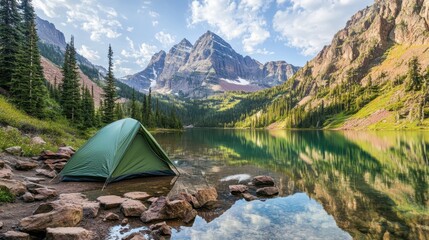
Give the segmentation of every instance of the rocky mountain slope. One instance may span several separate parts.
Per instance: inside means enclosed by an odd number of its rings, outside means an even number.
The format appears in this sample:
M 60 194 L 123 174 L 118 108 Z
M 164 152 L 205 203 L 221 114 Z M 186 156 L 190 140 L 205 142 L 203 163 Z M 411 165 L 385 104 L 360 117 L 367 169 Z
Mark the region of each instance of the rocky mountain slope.
M 193 46 L 186 38 L 170 49 L 168 53 L 162 51 L 154 55 L 147 67 L 141 72 L 134 75 L 122 78 L 123 82 L 141 91 L 146 92 L 150 86 L 155 91 L 161 93 L 179 95 L 196 98 L 206 97 L 217 93 L 229 91 L 238 90 L 250 92 L 274 86 L 284 82 L 292 76 L 299 68 L 282 61 L 272 62 L 262 64 L 248 56 L 244 57 L 236 52 L 229 44 L 217 35 L 209 31 L 198 39 Z
M 358 12 L 347 22 L 346 27 L 337 33 L 329 46 L 325 46 L 317 56 L 296 73 L 293 79 L 276 90 L 280 96 L 262 109 L 256 110 L 252 116 L 245 120 L 243 126 L 249 126 L 250 122 L 261 121 L 266 124 L 275 123 L 270 126 L 274 128 L 295 127 L 320 127 L 353 129 L 360 128 L 418 128 L 429 126 L 427 117 L 429 110 L 427 84 L 429 77 L 426 70 L 429 63 L 429 0 L 376 0 L 374 4 Z M 410 64 L 413 58 L 417 59 L 416 72 L 418 76 L 414 79 L 409 75 L 412 68 Z M 412 90 L 406 89 L 410 81 L 420 81 L 422 86 Z M 275 113 L 275 109 L 279 109 L 280 113 Z M 287 106 L 281 103 L 288 102 Z

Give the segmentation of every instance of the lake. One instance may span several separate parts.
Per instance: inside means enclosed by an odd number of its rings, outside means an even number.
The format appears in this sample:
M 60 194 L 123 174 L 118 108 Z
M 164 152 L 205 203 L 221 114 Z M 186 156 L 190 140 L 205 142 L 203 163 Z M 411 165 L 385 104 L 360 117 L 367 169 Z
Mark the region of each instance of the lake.
M 184 132 L 164 133 L 155 133 L 155 137 L 179 168 L 185 171 L 172 188 L 164 187 L 159 193 L 167 194 L 171 191 L 177 191 L 201 185 L 211 185 L 217 188 L 221 205 L 217 210 L 200 213 L 192 224 L 185 226 L 178 225 L 173 232 L 172 239 L 423 239 L 429 239 L 429 132 L 302 131 L 287 131 L 199 129 L 191 129 Z M 275 179 L 280 191 L 279 197 L 248 202 L 230 194 L 228 190 L 229 185 L 248 182 L 253 177 L 259 175 L 270 175 Z

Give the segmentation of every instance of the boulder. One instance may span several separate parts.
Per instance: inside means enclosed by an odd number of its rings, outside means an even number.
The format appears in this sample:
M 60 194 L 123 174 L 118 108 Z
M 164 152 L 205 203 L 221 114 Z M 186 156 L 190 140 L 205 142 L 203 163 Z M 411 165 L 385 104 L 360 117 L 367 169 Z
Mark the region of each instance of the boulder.
M 105 196 L 101 196 L 97 198 L 97 201 L 99 201 L 101 205 L 104 209 L 110 209 L 118 207 L 127 199 L 114 195 L 107 195 Z
M 22 148 L 19 146 L 14 146 L 12 147 L 6 148 L 5 151 L 6 152 L 13 155 L 21 155 L 22 151 Z
M 146 240 L 145 236 L 142 233 L 138 232 L 137 233 L 133 233 L 123 238 L 122 240 Z
M 68 203 L 72 203 L 81 205 L 83 207 L 83 211 L 84 217 L 95 218 L 98 214 L 100 206 L 100 203 L 93 201 L 89 201 L 83 194 L 79 193 L 68 193 L 66 194 L 60 194 L 59 198 L 59 202 L 60 201 Z
M 170 198 L 169 200 L 171 201 L 176 200 L 184 200 L 188 202 L 194 207 L 199 206 L 198 200 L 192 195 L 188 193 L 184 192 L 182 192 L 178 194 L 171 197 Z
M 31 239 L 29 234 L 23 232 L 13 231 L 9 231 L 3 234 L 3 239 L 8 240 L 29 240 Z
M 262 196 L 273 196 L 279 194 L 279 191 L 277 187 L 265 187 L 257 189 L 256 194 Z
M 46 203 L 41 204 L 36 210 L 33 215 L 22 219 L 19 224 L 20 229 L 25 232 L 44 232 L 48 227 L 52 228 L 61 227 L 74 227 L 82 220 L 83 216 L 83 211 L 82 206 L 77 204 L 67 203 L 59 201 L 54 202 Z
M 70 157 L 73 156 L 76 151 L 73 147 L 69 146 L 64 146 L 66 147 L 61 147 L 59 148 L 57 153 L 66 154 L 70 156 Z
M 217 201 L 218 194 L 217 193 L 216 189 L 213 187 L 208 187 L 210 188 L 198 189 L 197 191 L 194 195 L 198 203 L 196 206 L 193 207 L 197 208 L 206 207 L 210 207 L 214 205 Z
M 6 179 L 10 179 L 13 175 L 12 171 L 10 169 L 6 168 L 2 168 L 1 170 L 0 168 L 0 178 Z
M 257 176 L 252 179 L 252 184 L 256 186 L 273 186 L 275 185 L 273 177 L 267 176 L 261 175 L 263 176 Z
M 36 196 L 39 195 L 43 197 L 43 199 L 45 199 L 52 198 L 57 196 L 57 193 L 55 189 L 52 189 L 44 187 L 45 188 L 38 188 L 34 189 L 34 191 L 36 194 L 35 197 L 37 201 L 37 197 Z
M 152 236 L 153 235 L 170 236 L 172 234 L 171 231 L 171 227 L 166 224 L 166 222 L 159 222 L 161 223 L 154 224 L 149 226 L 149 228 L 152 232 Z
M 182 219 L 187 223 L 191 221 L 196 217 L 197 213 L 192 207 L 190 203 L 184 200 L 175 200 L 173 201 L 168 201 L 166 205 L 165 211 L 168 219 L 174 219 L 178 218 Z
M 242 193 L 242 197 L 247 201 L 252 201 L 257 199 L 257 197 L 251 194 L 246 192 L 247 193 Z
M 89 231 L 81 227 L 60 227 L 58 228 L 47 228 L 46 240 L 88 240 L 95 239 L 96 235 L 91 231 Z
M 118 215 L 111 212 L 107 213 L 105 217 L 104 216 L 103 221 L 114 221 L 119 220 L 119 216 Z
M 55 178 L 56 176 L 56 172 L 54 171 L 49 171 L 45 169 L 36 169 L 36 175 L 40 175 L 50 178 Z
M 126 226 L 129 222 L 128 218 L 124 218 L 121 222 L 122 227 L 123 226 Z
M 44 178 L 30 177 L 25 177 L 24 179 L 29 182 L 34 183 L 39 183 L 43 181 L 45 181 L 45 180 Z
M 30 144 L 37 145 L 43 145 L 47 143 L 40 137 L 38 136 L 35 137 L 33 137 L 30 142 L 32 143 Z
M 248 186 L 244 185 L 231 185 L 230 184 L 229 189 L 232 194 L 240 194 L 248 191 Z
M 26 192 L 26 188 L 23 182 L 17 180 L 1 179 L 0 180 L 0 186 L 2 186 L 9 190 L 12 194 L 16 196 L 20 196 L 24 194 Z
M 39 158 L 39 160 L 56 159 L 69 159 L 70 157 L 70 153 L 66 152 L 66 151 L 54 153 L 54 152 L 47 150 L 44 150 Z
M 151 198 L 147 199 L 147 203 L 148 202 L 151 204 L 159 199 L 157 198 L 159 197 L 149 197 Z
M 34 202 L 35 199 L 34 198 L 33 194 L 29 193 L 31 192 L 26 192 L 22 197 L 24 202 Z
M 140 217 L 142 213 L 146 210 L 146 208 L 143 204 L 143 203 L 137 200 L 130 199 L 126 199 L 121 205 L 121 210 L 125 217 Z
M 137 200 L 141 200 L 139 201 L 145 200 L 151 197 L 151 195 L 150 195 L 145 192 L 127 192 L 129 193 L 125 193 L 124 196 L 126 198 Z
M 164 197 L 160 197 L 150 205 L 149 209 L 142 213 L 141 218 L 141 220 L 145 223 L 157 220 L 160 220 L 167 219 L 167 215 L 165 210 L 167 202 L 167 199 Z

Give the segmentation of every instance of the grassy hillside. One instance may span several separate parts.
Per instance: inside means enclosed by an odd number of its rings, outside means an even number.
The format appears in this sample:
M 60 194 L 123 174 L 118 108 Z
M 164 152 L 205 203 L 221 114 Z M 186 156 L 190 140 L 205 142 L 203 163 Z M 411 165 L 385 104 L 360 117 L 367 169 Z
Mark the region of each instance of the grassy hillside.
M 12 146 L 21 146 L 26 156 L 38 155 L 44 149 L 55 150 L 62 144 L 77 147 L 81 146 L 89 136 L 87 134 L 71 127 L 67 120 L 62 119 L 57 121 L 45 120 L 41 120 L 29 116 L 21 111 L 17 110 L 4 96 L 0 96 L 0 151 Z M 31 143 L 31 138 L 35 136 L 40 136 L 48 143 L 45 145 L 35 145 Z

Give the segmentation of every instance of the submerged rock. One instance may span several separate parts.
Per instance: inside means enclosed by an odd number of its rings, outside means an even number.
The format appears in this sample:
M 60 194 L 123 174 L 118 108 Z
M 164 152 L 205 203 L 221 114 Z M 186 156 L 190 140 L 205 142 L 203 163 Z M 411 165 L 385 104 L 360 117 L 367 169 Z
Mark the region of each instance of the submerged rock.
M 230 184 L 229 189 L 232 194 L 238 194 L 243 193 L 248 191 L 248 186 L 244 185 L 231 185 Z
M 67 203 L 59 201 L 54 202 L 46 203 L 41 204 L 36 210 L 33 215 L 22 219 L 19 224 L 20 229 L 25 232 L 43 232 L 49 227 L 53 228 L 58 227 L 74 227 L 82 220 L 83 216 L 83 211 L 82 206 L 77 204 Z
M 47 228 L 46 240 L 91 240 L 96 238 L 96 236 L 93 232 L 80 227 L 61 227 L 57 228 Z
M 29 234 L 23 232 L 13 231 L 9 231 L 5 233 L 4 232 L 3 236 L 5 240 L 29 240 L 31 239 Z
M 124 196 L 126 198 L 137 200 L 141 200 L 140 201 L 148 199 L 152 196 L 150 195 L 145 192 L 127 192 L 129 193 L 125 193 Z
M 217 190 L 213 187 L 208 187 L 210 188 L 198 189 L 197 191 L 194 195 L 198 202 L 198 205 L 193 207 L 197 208 L 206 207 L 212 207 L 216 202 L 217 204 L 217 196 L 218 198 Z
M 277 187 L 266 187 L 258 189 L 257 189 L 256 193 L 258 194 L 256 195 L 267 196 L 273 196 L 279 194 L 279 191 Z
M 275 185 L 274 180 L 272 177 L 268 176 L 257 176 L 252 179 L 252 184 L 256 186 L 273 186 Z
M 114 195 L 108 195 L 104 196 L 101 196 L 97 198 L 97 201 L 99 201 L 101 205 L 104 209 L 110 209 L 118 207 L 126 200 L 126 198 L 122 198 L 118 196 Z
M 121 205 L 121 210 L 125 217 L 140 217 L 142 213 L 146 210 L 146 207 L 140 201 L 131 199 L 126 199 Z

